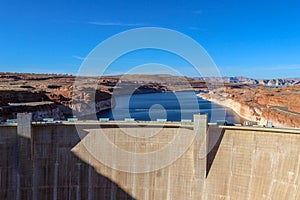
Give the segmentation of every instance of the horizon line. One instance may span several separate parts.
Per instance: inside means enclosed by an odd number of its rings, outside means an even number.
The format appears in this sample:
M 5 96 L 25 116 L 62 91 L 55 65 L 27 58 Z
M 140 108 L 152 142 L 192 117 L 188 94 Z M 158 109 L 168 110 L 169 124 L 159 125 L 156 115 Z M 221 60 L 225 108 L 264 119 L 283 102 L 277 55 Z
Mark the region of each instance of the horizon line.
M 182 77 L 193 78 L 237 78 L 239 77 L 246 78 L 254 80 L 263 80 L 282 79 L 300 79 L 300 77 L 287 77 L 269 78 L 257 78 L 249 77 L 244 75 L 226 76 L 209 76 L 205 77 L 197 76 L 192 76 L 182 75 Z M 70 73 L 48 73 L 26 72 L 1 72 L 0 70 L 0 74 L 18 74 L 23 75 L 21 74 L 28 75 L 52 75 L 61 76 L 80 77 L 99 77 L 95 75 L 81 75 L 79 76 L 75 74 Z M 149 75 L 147 76 L 163 75 L 175 76 L 177 75 L 167 74 L 169 73 L 151 74 L 147 73 L 143 74 L 144 73 L 138 74 L 124 73 L 122 74 L 113 74 L 105 75 L 101 76 L 100 77 L 120 76 L 127 75 Z

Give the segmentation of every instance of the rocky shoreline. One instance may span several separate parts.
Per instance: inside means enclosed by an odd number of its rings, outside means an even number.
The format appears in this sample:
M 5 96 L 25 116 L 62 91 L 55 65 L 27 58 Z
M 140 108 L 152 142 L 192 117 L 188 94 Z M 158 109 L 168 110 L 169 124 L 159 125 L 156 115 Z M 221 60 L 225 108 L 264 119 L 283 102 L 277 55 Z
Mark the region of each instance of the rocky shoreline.
M 256 115 L 253 115 L 254 113 L 255 112 L 248 107 L 242 107 L 242 105 L 238 102 L 233 101 L 232 99 L 228 99 L 221 97 L 212 97 L 204 93 L 200 93 L 196 96 L 202 97 L 200 98 L 210 101 L 214 103 L 228 108 L 232 110 L 239 116 L 249 121 L 257 122 L 262 121 L 257 118 L 260 117 L 255 114 Z M 257 111 L 256 112 L 257 114 Z
M 267 124 L 268 122 L 272 122 L 273 125 L 277 127 L 287 127 L 300 128 L 300 116 L 298 108 L 296 105 L 299 103 L 299 93 L 293 92 L 299 90 L 298 86 L 297 88 L 290 86 L 289 87 L 280 89 L 276 88 L 265 88 L 267 87 L 251 88 L 247 87 L 237 88 L 226 87 L 213 90 L 208 93 L 201 93 L 197 95 L 204 99 L 215 103 L 231 109 L 241 117 L 249 121 L 257 122 L 257 124 L 262 126 Z

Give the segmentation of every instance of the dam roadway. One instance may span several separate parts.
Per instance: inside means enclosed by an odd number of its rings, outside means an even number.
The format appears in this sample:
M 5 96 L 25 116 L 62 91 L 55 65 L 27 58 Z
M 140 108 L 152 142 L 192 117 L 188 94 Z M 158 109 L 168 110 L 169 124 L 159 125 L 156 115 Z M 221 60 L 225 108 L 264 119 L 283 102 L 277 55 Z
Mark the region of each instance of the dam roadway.
M 206 117 L 198 114 L 193 122 L 182 123 L 178 122 L 120 122 L 111 121 L 107 122 L 87 121 L 52 123 L 32 123 L 29 128 L 25 123 L 11 124 L 0 124 L 0 130 L 1 157 L 0 164 L 0 199 L 127 199 L 180 199 L 273 199 L 300 199 L 300 129 L 271 128 L 240 126 L 219 126 L 207 123 Z M 177 133 L 196 135 L 197 138 L 181 156 L 167 166 L 148 172 L 123 171 L 103 164 L 88 152 L 83 143 L 97 141 L 97 131 L 99 125 L 108 138 L 117 146 L 129 152 L 141 153 L 154 152 L 171 143 Z M 154 130 L 158 132 L 148 138 L 138 138 L 125 134 L 126 132 L 145 134 Z M 144 163 L 135 162 L 136 167 L 141 166 Z M 146 161 L 150 166 L 155 160 Z M 120 159 L 117 154 L 111 159 Z M 180 148 L 173 148 L 172 154 Z M 133 160 L 126 164 L 132 164 Z

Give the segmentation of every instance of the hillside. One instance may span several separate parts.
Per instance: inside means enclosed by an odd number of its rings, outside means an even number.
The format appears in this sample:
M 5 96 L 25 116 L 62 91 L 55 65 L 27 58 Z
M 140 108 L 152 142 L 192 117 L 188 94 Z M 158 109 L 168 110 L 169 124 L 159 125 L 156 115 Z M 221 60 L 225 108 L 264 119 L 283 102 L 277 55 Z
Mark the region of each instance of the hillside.
M 264 86 L 251 87 L 247 86 L 235 87 L 224 87 L 213 90 L 208 93 L 202 93 L 198 95 L 203 98 L 214 102 L 223 105 L 232 109 L 241 116 L 249 120 L 258 122 L 259 124 L 264 125 L 268 122 L 272 122 L 274 126 L 293 127 L 300 127 L 300 85 L 295 85 L 291 86 L 286 86 L 278 88 L 272 88 Z

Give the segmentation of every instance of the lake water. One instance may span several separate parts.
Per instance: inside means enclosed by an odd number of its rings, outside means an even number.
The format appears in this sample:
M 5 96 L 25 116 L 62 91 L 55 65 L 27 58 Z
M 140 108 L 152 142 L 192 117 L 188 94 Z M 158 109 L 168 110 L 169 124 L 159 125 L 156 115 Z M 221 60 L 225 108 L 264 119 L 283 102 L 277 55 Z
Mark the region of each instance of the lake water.
M 139 94 L 116 96 L 114 98 L 116 103 L 114 108 L 109 111 L 99 114 L 98 113 L 98 117 L 105 118 L 109 118 L 112 120 L 124 120 L 124 118 L 134 118 L 135 120 L 148 121 L 155 121 L 158 119 L 166 119 L 170 121 L 192 120 L 194 114 L 200 113 L 202 114 L 207 113 L 208 115 L 209 122 L 214 122 L 221 121 L 225 120 L 230 123 L 242 123 L 243 119 L 236 114 L 236 113 L 229 109 L 213 103 L 196 96 L 195 92 L 167 92 L 165 93 L 161 93 Z

